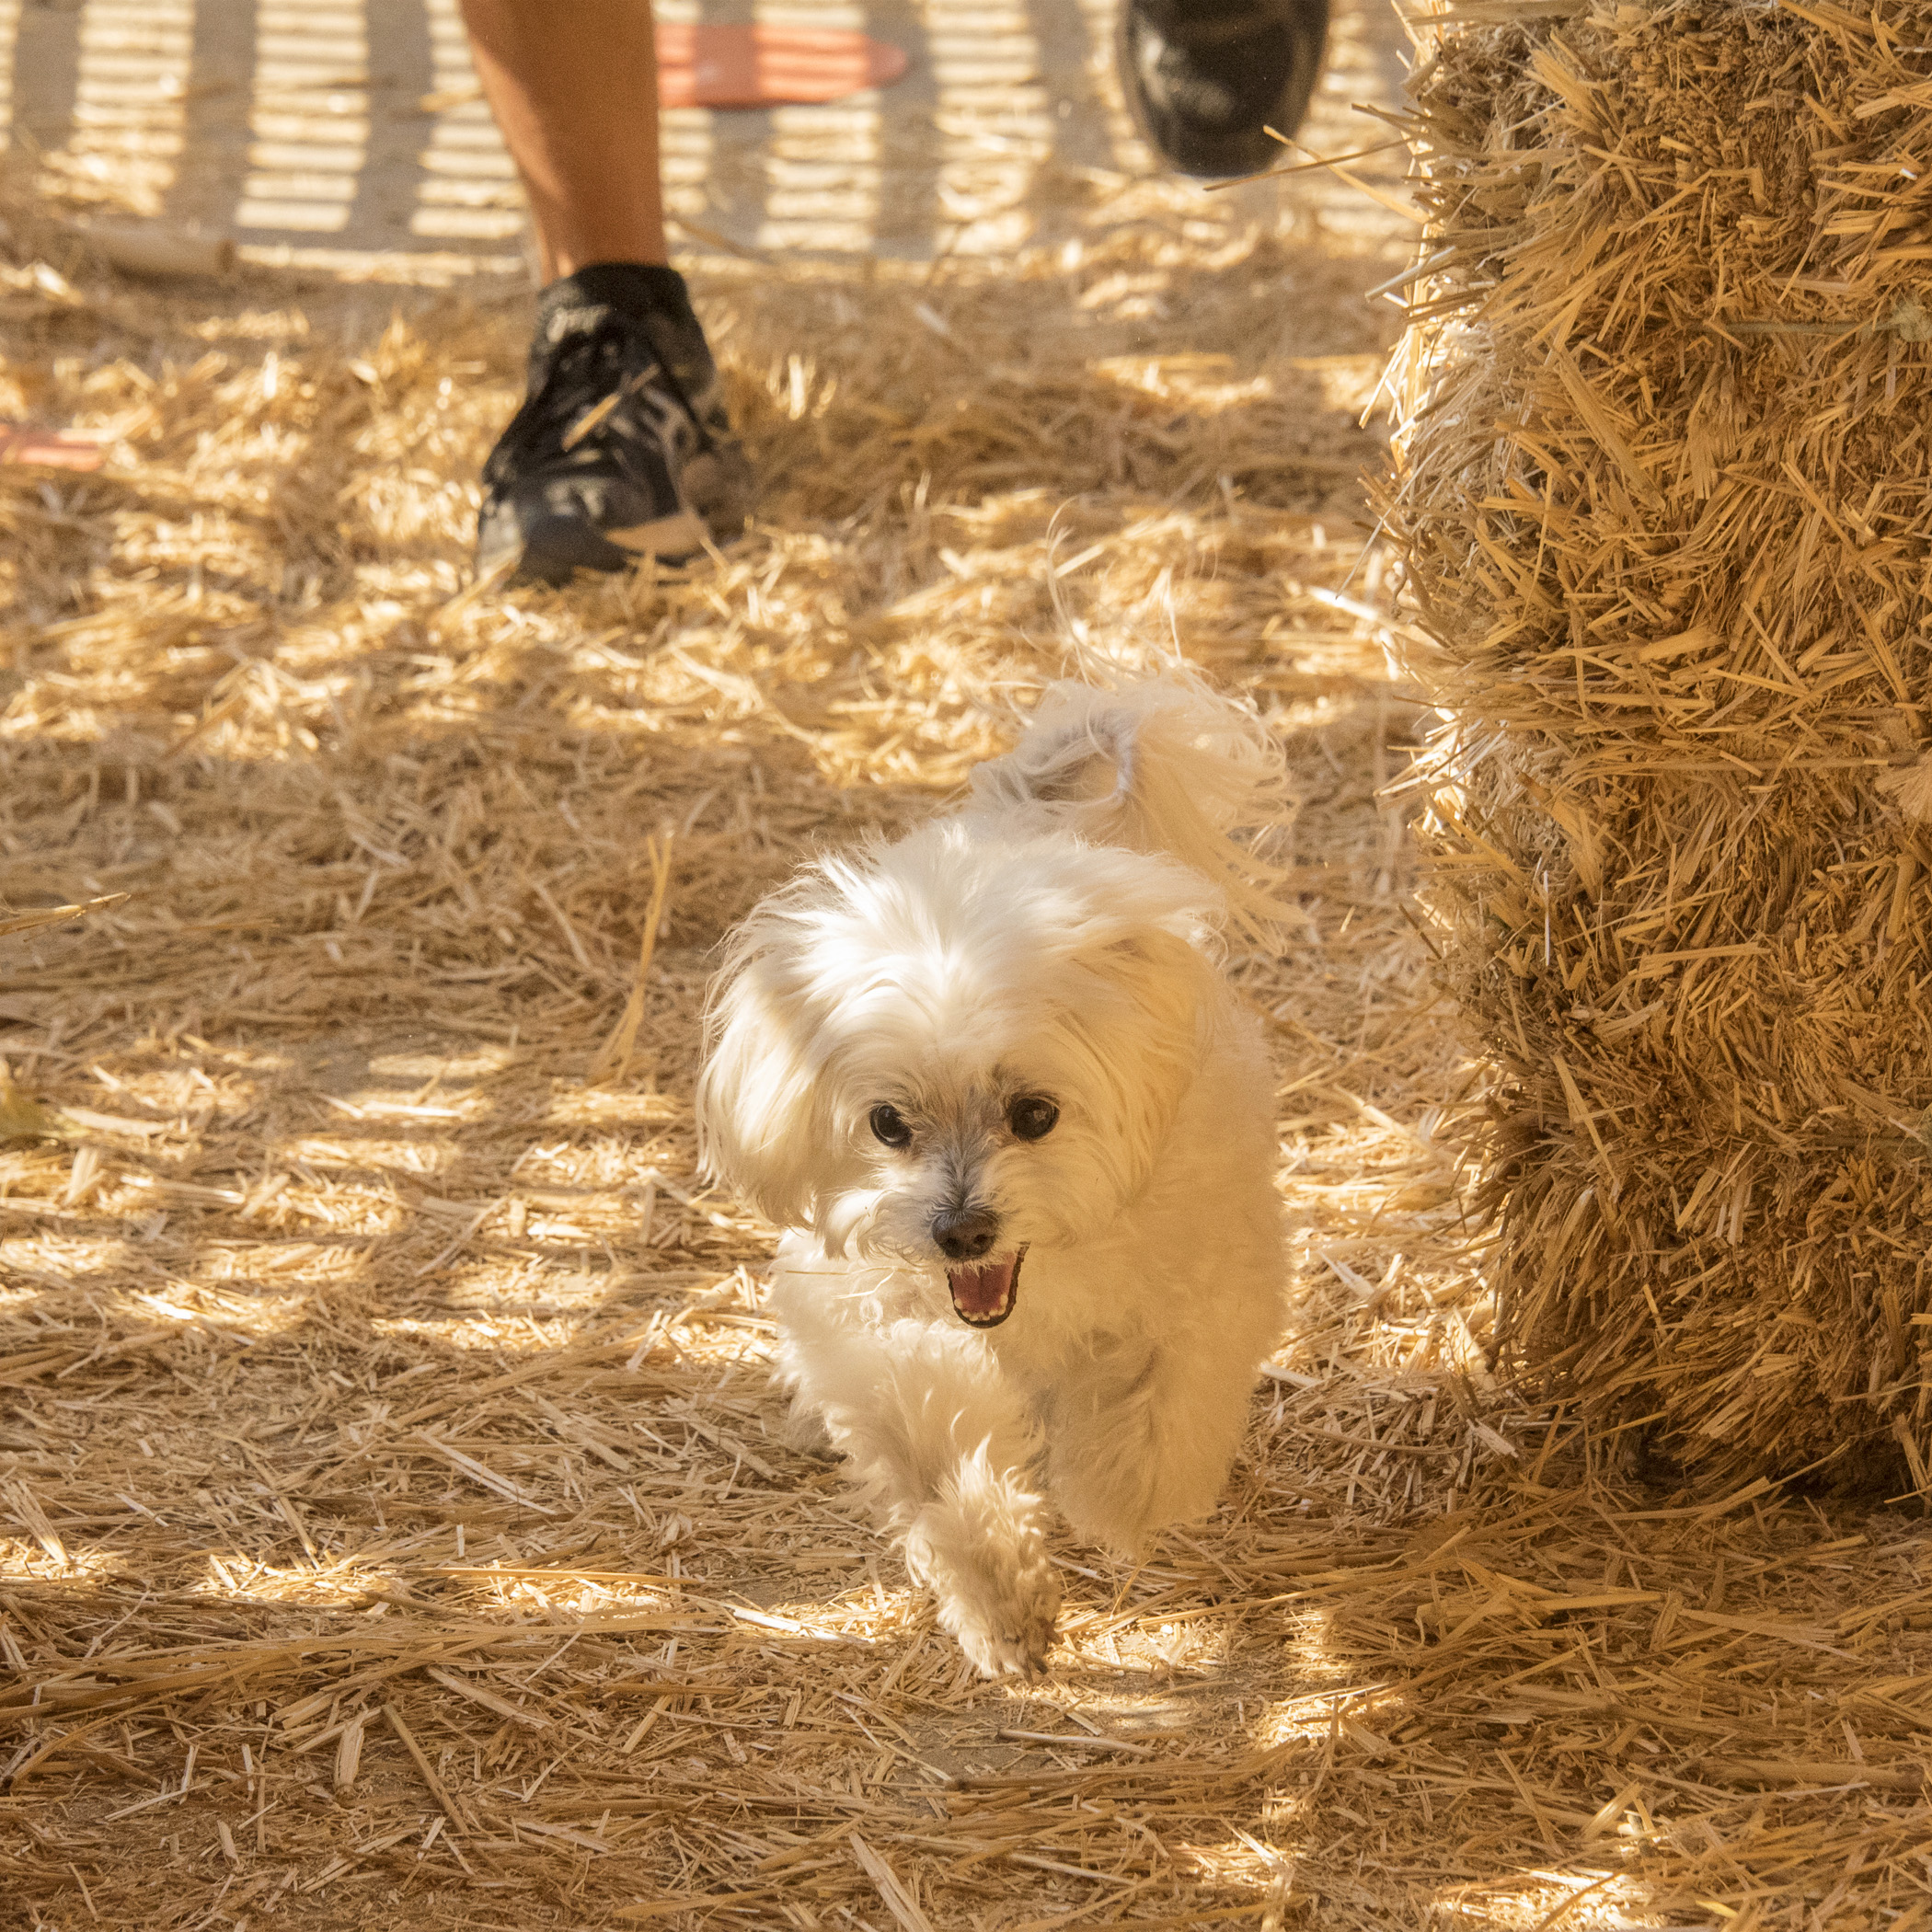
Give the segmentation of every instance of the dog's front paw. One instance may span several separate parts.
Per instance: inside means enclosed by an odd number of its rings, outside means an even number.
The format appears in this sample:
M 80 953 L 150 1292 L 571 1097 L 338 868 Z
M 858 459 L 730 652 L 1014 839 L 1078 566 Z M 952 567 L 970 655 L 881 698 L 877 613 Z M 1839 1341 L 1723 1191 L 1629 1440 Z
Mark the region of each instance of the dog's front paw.
M 1044 1673 L 1062 1599 L 1060 1585 L 1042 1557 L 1039 1565 L 1014 1578 L 1004 1591 L 987 1593 L 991 1601 L 940 1603 L 940 1624 L 956 1637 L 969 1661 L 987 1678 L 1017 1676 L 1031 1679 Z
M 778 1440 L 795 1452 L 819 1460 L 837 1461 L 842 1454 L 834 1444 L 823 1415 L 795 1396 L 776 1432 Z
M 962 1484 L 960 1492 L 921 1511 L 906 1536 L 908 1568 L 935 1593 L 940 1626 L 956 1638 L 970 1661 L 987 1677 L 1037 1675 L 1044 1667 L 1061 1603 L 1061 1588 L 1030 1512 L 1032 1501 L 996 1480 Z

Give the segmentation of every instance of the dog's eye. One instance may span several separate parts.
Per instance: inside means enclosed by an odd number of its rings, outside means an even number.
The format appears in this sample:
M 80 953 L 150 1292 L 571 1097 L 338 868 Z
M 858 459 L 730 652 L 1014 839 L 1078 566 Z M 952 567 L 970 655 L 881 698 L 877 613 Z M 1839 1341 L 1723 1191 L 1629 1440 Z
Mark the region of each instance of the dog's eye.
M 1008 1109 L 1008 1123 L 1013 1133 L 1022 1141 L 1033 1142 L 1044 1138 L 1056 1124 L 1059 1115 L 1058 1107 L 1044 1097 L 1032 1096 L 1017 1098 Z
M 896 1109 L 890 1104 L 881 1103 L 871 1110 L 868 1119 L 871 1131 L 879 1141 L 891 1147 L 903 1148 L 909 1144 L 912 1137 L 911 1128 Z

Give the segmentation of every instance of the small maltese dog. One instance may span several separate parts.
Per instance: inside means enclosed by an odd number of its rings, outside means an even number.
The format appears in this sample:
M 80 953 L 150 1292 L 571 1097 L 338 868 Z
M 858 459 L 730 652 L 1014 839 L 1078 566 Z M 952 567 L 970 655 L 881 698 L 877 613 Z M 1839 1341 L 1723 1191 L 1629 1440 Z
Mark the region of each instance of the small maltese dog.
M 1212 1511 L 1243 1430 L 1258 1368 L 1284 1329 L 1284 1259 L 1271 1073 L 1259 1027 L 1221 973 L 1220 935 L 1229 925 L 1259 940 L 1276 915 L 1271 870 L 1236 834 L 1283 819 L 1287 791 L 1277 750 L 1258 719 L 1180 673 L 1116 690 L 1067 682 L 1051 686 L 1017 750 L 977 769 L 965 808 L 892 844 L 821 861 L 761 903 L 735 934 L 711 995 L 697 1113 L 707 1166 L 783 1228 L 770 1294 L 797 1421 L 842 1455 L 972 1662 L 990 1677 L 1041 1668 L 1062 1597 L 1044 1544 L 1050 1499 L 1079 1536 L 1130 1556 L 1157 1529 Z

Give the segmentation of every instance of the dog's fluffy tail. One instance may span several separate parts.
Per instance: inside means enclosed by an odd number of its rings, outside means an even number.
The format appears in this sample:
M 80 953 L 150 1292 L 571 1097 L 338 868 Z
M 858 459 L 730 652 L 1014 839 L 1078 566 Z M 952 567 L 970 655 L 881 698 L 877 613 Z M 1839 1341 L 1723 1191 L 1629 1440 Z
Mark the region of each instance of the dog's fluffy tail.
M 983 810 L 1043 814 L 1089 843 L 1124 846 L 1177 859 L 1213 883 L 1224 897 L 1230 921 L 1252 942 L 1268 944 L 1287 912 L 1278 896 L 1286 874 L 1267 854 L 1284 841 L 1294 808 L 1278 743 L 1253 710 L 1216 693 L 1190 671 L 1174 670 L 1150 680 L 1110 689 L 1072 680 L 1049 685 L 1015 751 L 975 769 L 972 782 L 974 803 Z

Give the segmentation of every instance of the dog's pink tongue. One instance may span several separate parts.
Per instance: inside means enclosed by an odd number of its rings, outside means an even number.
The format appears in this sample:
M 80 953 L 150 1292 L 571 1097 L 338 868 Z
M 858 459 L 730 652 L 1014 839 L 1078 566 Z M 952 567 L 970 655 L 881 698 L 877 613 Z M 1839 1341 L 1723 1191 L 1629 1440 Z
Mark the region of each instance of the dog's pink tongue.
M 1000 1315 L 1006 1307 L 1011 1293 L 1016 1261 L 1011 1259 L 1000 1263 L 948 1271 L 954 1306 L 963 1315 L 972 1318 Z

